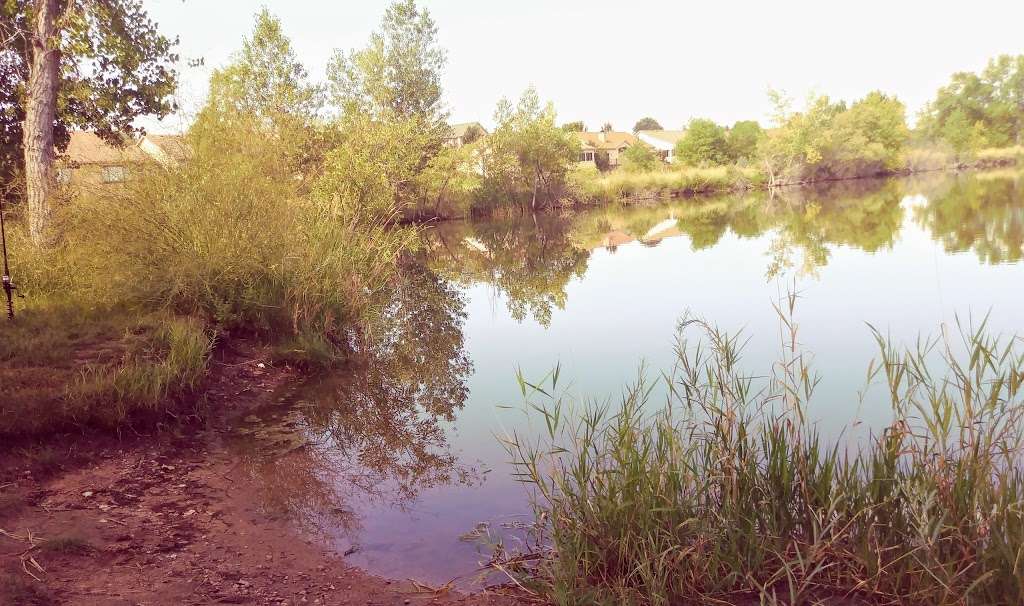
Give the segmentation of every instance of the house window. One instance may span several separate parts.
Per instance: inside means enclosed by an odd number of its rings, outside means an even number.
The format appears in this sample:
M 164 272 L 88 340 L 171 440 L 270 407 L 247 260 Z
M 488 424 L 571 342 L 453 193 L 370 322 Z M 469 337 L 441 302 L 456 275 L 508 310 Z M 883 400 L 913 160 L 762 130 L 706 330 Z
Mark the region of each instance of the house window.
M 67 185 L 71 182 L 71 178 L 72 174 L 71 170 L 67 168 L 58 168 L 56 176 L 57 183 L 60 185 Z
M 590 151 L 581 152 L 579 158 L 579 162 L 590 162 L 594 161 L 594 152 Z
M 101 176 L 103 183 L 120 183 L 126 181 L 127 172 L 125 166 L 107 166 L 102 168 Z

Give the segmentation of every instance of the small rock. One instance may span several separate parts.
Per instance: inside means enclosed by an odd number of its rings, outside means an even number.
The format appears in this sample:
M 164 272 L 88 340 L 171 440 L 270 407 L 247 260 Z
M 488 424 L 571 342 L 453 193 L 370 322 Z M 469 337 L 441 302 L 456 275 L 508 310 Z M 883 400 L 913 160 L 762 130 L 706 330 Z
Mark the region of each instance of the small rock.
M 83 497 L 84 497 L 88 498 L 93 496 L 94 492 L 92 491 L 85 491 L 81 493 Z

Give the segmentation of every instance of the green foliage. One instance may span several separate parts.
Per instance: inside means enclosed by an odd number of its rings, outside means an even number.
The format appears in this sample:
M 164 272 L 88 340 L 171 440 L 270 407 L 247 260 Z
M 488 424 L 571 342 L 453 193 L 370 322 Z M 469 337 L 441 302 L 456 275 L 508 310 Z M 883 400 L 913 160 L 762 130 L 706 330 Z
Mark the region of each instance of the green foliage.
M 67 145 L 70 130 L 79 129 L 94 132 L 118 146 L 123 139 L 140 132 L 134 123 L 136 118 L 145 115 L 165 116 L 174 109 L 171 96 L 177 86 L 173 65 L 179 59 L 172 49 L 176 43 L 162 35 L 144 9 L 142 0 L 113 0 L 101 1 L 72 0 L 59 2 L 60 58 L 55 143 L 60 151 Z M 0 39 L 5 40 L 0 52 L 0 179 L 5 180 L 19 172 L 23 160 L 22 141 L 22 123 L 25 118 L 25 95 L 31 49 L 26 45 L 32 25 L 32 3 L 25 0 L 5 0 L 0 3 Z
M 776 119 L 778 127 L 768 132 L 762 141 L 759 152 L 772 182 L 803 181 L 871 175 L 894 171 L 901 167 L 901 154 L 910 134 L 905 121 L 905 108 L 899 100 L 877 92 L 873 92 L 848 108 L 845 103 L 833 103 L 825 96 L 810 97 L 804 112 L 788 112 L 788 102 L 776 97 Z
M 348 53 L 336 52 L 328 68 L 328 75 L 335 104 L 346 112 L 360 112 L 374 119 L 417 118 L 428 128 L 442 126 L 447 116 L 443 108 L 441 72 L 446 62 L 446 52 L 437 44 L 437 29 L 427 10 L 418 8 L 413 0 L 397 0 L 387 7 L 380 31 L 372 34 L 369 45 L 364 49 Z
M 450 131 L 442 99 L 441 72 L 447 57 L 437 42 L 437 29 L 427 10 L 417 8 L 413 0 L 399 0 L 388 6 L 379 31 L 372 34 L 367 47 L 347 54 L 337 51 L 327 69 L 334 104 L 341 109 L 340 129 L 344 134 L 340 149 L 331 161 L 335 170 L 344 168 L 349 161 L 360 172 L 347 178 L 342 172 L 328 177 L 328 181 L 348 189 L 380 188 L 383 180 L 393 189 L 401 206 L 411 205 L 416 198 L 413 176 L 422 173 L 440 151 Z M 372 165 L 375 161 L 382 163 L 381 175 L 375 175 Z M 370 181 L 365 185 L 357 183 L 362 176 Z M 376 158 L 375 153 L 385 154 Z
M 556 115 L 552 104 L 542 105 L 535 89 L 528 88 L 515 106 L 507 99 L 500 100 L 495 115 L 496 129 L 488 139 L 488 148 L 482 159 L 484 170 L 484 199 L 499 199 L 504 196 L 508 199 L 533 208 L 556 199 L 561 195 L 568 167 L 575 161 L 579 146 L 577 139 L 570 133 L 556 126 Z
M 751 160 L 756 159 L 757 147 L 765 133 L 756 120 L 737 121 L 727 134 L 727 140 L 729 156 L 732 161 Z
M 322 91 L 309 83 L 307 71 L 297 58 L 290 41 L 282 31 L 280 21 L 264 8 L 257 15 L 253 34 L 243 40 L 242 49 L 234 55 L 230 64 L 212 72 L 207 103 L 192 128 L 198 142 L 210 142 L 234 128 L 245 129 L 258 124 L 265 136 L 279 148 L 298 174 L 307 176 L 321 160 L 328 141 L 326 131 L 317 120 L 323 104 Z
M 622 168 L 628 172 L 635 172 L 652 171 L 660 168 L 663 164 L 662 160 L 654 150 L 648 146 L 642 143 L 638 143 L 627 148 L 621 155 L 621 162 Z
M 717 166 L 729 163 L 730 159 L 730 151 L 725 129 L 708 119 L 693 119 L 688 125 L 684 136 L 676 145 L 674 154 L 679 160 L 690 166 Z
M 990 337 L 984 328 L 960 327 L 960 338 L 918 341 L 917 348 L 902 350 L 875 331 L 880 358 L 868 371 L 868 381 L 880 380 L 894 417 L 889 426 L 852 449 L 828 442 L 807 414 L 818 380 L 798 342 L 791 310 L 780 314 L 789 347 L 770 371 L 752 374 L 741 358 L 743 336 L 729 334 L 697 318 L 680 321 L 676 368 L 666 378 L 669 395 L 664 410 L 653 410 L 652 386 L 642 377 L 627 389 L 620 407 L 594 403 L 575 410 L 559 389 L 558 368 L 537 384 L 518 377 L 528 408 L 542 419 L 544 436 L 535 442 L 515 432 L 506 441 L 519 478 L 535 491 L 537 564 L 526 558 L 512 561 L 524 580 L 557 604 L 817 603 L 885 604 L 1019 604 L 1024 596 L 1018 563 L 1024 555 L 1024 482 L 1018 453 L 1022 445 L 1024 356 L 1017 338 Z
M 939 89 L 934 100 L 925 108 L 920 117 L 919 130 L 928 137 L 947 141 L 961 154 L 973 151 L 983 146 L 1000 147 L 1024 143 L 1024 56 L 1001 55 L 990 60 L 982 73 L 959 72 L 953 75 L 949 84 Z
M 653 118 L 649 117 L 644 117 L 637 121 L 633 128 L 633 133 L 636 133 L 642 130 L 663 130 L 663 128 L 659 122 Z
M 562 129 L 568 132 L 586 132 L 586 127 L 583 121 L 575 121 L 566 123 L 561 126 Z

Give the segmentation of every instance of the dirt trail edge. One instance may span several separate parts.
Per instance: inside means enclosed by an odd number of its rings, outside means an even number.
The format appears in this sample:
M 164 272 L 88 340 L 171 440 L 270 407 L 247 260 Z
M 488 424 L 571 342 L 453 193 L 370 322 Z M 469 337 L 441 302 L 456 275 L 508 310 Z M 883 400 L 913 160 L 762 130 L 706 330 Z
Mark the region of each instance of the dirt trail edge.
M 146 605 L 264 604 L 379 605 L 455 604 L 505 606 L 524 602 L 499 589 L 466 596 L 413 583 L 383 580 L 345 564 L 343 558 L 298 534 L 286 521 L 271 519 L 258 512 L 256 488 L 219 437 L 234 420 L 269 400 L 277 389 L 295 377 L 289 370 L 269 368 L 260 349 L 225 355 L 215 362 L 207 392 L 213 412 L 202 426 L 124 440 L 89 437 L 62 438 L 48 450 L 14 449 L 0 455 L 0 605 Z

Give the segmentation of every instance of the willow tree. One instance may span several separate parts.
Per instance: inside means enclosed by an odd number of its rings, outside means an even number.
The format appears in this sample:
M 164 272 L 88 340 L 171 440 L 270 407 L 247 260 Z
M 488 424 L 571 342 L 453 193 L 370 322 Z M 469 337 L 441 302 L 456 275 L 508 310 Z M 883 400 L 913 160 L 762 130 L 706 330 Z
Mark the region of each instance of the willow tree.
M 55 152 L 66 148 L 71 129 L 89 130 L 115 145 L 140 132 L 133 122 L 142 115 L 165 116 L 174 109 L 170 96 L 175 88 L 175 74 L 172 67 L 179 57 L 172 52 L 175 42 L 162 35 L 143 8 L 141 0 L 0 0 L 0 90 L 0 145 L 0 175 L 8 178 L 20 170 L 24 171 L 30 233 L 35 243 L 42 243 L 50 220 Z

